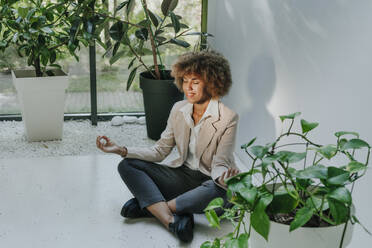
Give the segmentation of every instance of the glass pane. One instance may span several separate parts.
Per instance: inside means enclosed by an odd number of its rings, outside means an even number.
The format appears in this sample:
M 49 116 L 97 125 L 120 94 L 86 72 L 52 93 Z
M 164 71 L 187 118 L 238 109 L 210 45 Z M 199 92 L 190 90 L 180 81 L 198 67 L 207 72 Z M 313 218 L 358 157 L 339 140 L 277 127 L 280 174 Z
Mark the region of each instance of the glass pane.
M 82 46 L 79 52 L 77 53 L 79 57 L 79 62 L 73 56 L 69 55 L 64 59 L 63 64 L 63 68 L 68 71 L 69 79 L 69 85 L 66 91 L 65 113 L 91 113 L 90 92 L 90 80 L 89 57 L 89 48 Z
M 66 92 L 65 113 L 73 113 L 90 112 L 90 92 L 89 69 L 89 57 L 88 48 L 83 47 L 79 53 L 80 55 L 79 63 L 67 52 L 65 53 L 65 57 L 59 62 L 65 72 L 69 73 L 69 85 Z M 0 114 L 19 114 L 21 113 L 16 90 L 13 84 L 12 77 L 10 71 L 14 69 L 26 68 L 26 63 L 24 58 L 20 58 L 12 47 L 6 49 L 4 53 L 0 53 Z M 31 66 L 29 69 L 33 69 Z
M 97 44 L 97 104 L 99 113 L 108 112 L 144 112 L 142 91 L 139 87 L 138 73 L 131 86 L 129 91 L 126 90 L 126 83 L 130 72 L 127 68 L 133 57 L 126 56 L 122 57 L 111 66 L 109 62 L 109 56 L 102 57 L 105 51 L 102 47 Z M 174 11 L 176 15 L 182 16 L 180 22 L 190 26 L 190 31 L 200 31 L 201 17 L 201 1 L 179 1 L 177 8 Z M 160 50 L 162 54 L 163 62 L 169 70 L 178 55 L 194 49 L 194 45 L 198 42 L 198 36 L 190 36 L 185 36 L 185 40 L 192 45 L 186 49 L 173 44 L 168 44 L 161 47 Z M 134 9 L 133 14 L 130 18 L 130 22 L 137 23 L 144 19 L 143 14 L 142 7 L 138 1 Z M 163 0 L 153 0 L 147 1 L 149 9 L 160 16 L 162 16 L 160 7 Z M 152 65 L 152 55 L 142 56 L 143 61 L 150 66 Z M 109 1 L 109 10 L 113 13 L 114 5 L 114 1 Z M 125 51 L 130 49 L 121 45 L 119 51 Z M 169 28 L 169 34 L 174 34 L 173 28 Z M 150 49 L 149 42 L 145 42 L 145 47 Z M 119 12 L 120 15 L 124 13 L 124 9 Z M 134 34 L 128 36 L 133 38 Z M 103 33 L 102 40 L 105 40 Z M 182 29 L 181 32 L 187 29 Z
M 18 114 L 21 112 L 19 104 L 17 98 L 16 90 L 14 86 L 12 81 L 11 70 L 15 68 L 24 67 L 26 63 L 24 58 L 20 58 L 17 53 L 15 49 L 11 46 L 4 51 L 6 52 L 0 52 L 0 114 Z

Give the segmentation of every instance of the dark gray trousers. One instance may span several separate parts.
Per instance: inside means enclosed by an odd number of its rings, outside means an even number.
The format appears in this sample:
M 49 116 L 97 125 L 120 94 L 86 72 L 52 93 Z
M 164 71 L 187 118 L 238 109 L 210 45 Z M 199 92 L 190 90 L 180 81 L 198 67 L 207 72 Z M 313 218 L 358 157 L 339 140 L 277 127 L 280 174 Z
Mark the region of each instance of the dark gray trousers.
M 211 178 L 197 170 L 193 170 L 184 165 L 177 168 L 173 168 L 137 159 L 130 159 L 126 158 L 119 163 L 118 170 L 121 177 L 130 191 L 138 200 L 142 209 L 155 203 L 163 201 L 168 201 L 176 198 L 176 214 L 191 213 L 202 213 L 205 208 L 214 198 L 221 197 L 227 202 L 226 195 L 226 190 L 216 185 Z M 216 213 L 221 214 L 221 209 Z

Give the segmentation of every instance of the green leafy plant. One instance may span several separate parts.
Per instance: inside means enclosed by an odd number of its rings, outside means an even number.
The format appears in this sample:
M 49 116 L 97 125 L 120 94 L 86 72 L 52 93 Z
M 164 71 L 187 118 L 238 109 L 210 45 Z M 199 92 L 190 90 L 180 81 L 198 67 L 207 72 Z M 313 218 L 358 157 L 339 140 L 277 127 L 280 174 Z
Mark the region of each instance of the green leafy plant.
M 279 116 L 282 122 L 290 121 L 288 130 L 277 138 L 273 143 L 253 146 L 256 138 L 241 146 L 252 161 L 251 165 L 249 170 L 230 178 L 226 182 L 228 189 L 227 193 L 229 201 L 233 204 L 232 208 L 224 209 L 224 214 L 218 217 L 214 209 L 223 208 L 223 198 L 217 198 L 212 201 L 205 210 L 206 216 L 211 226 L 219 228 L 221 219 L 229 219 L 234 226 L 234 231 L 221 238 L 204 242 L 200 247 L 247 247 L 252 228 L 268 241 L 270 226 L 270 220 L 289 225 L 289 232 L 303 226 L 319 227 L 324 226 L 335 226 L 346 222 L 340 245 L 341 248 L 348 222 L 361 224 L 352 211 L 352 194 L 355 182 L 365 174 L 367 169 L 371 148 L 369 144 L 360 138 L 357 132 L 338 132 L 334 134 L 336 138 L 335 144 L 320 145 L 310 140 L 307 135 L 320 124 L 301 119 L 301 132 L 293 132 L 292 128 L 296 117 L 301 114 L 298 112 L 288 115 Z M 347 161 L 341 165 L 335 163 L 340 160 Z M 249 219 L 249 223 L 246 227 L 245 214 Z M 289 147 L 296 147 L 295 151 L 288 150 Z M 291 142 L 284 143 L 284 140 L 289 138 Z M 293 143 L 293 138 L 301 140 Z M 357 159 L 364 156 L 363 160 Z
M 96 30 L 96 26 L 101 24 L 105 20 L 98 15 L 93 13 L 93 11 L 95 1 L 91 0 L 84 1 L 58 0 L 54 2 L 39 0 L 24 1 L 8 0 L 1 0 L 0 13 L 0 51 L 4 51 L 11 43 L 16 49 L 18 54 L 22 57 L 26 56 L 28 65 L 34 67 L 38 77 L 53 73 L 47 67 L 61 68 L 56 61 L 61 55 L 67 51 L 73 55 L 78 60 L 76 50 L 80 48 L 80 44 L 87 46 L 94 40 L 99 40 L 99 36 L 100 30 Z M 99 12 L 104 10 L 97 10 Z
M 155 13 L 148 8 L 146 0 L 140 0 L 144 19 L 134 24 L 130 19 L 131 13 L 136 0 L 126 0 L 118 5 L 113 16 L 105 15 L 106 20 L 114 21 L 109 31 L 112 42 L 104 45 L 107 51 L 104 55 L 111 54 L 110 64 L 112 64 L 122 57 L 127 56 L 133 57 L 128 66 L 131 71 L 127 81 L 127 90 L 129 89 L 140 67 L 149 72 L 154 79 L 168 79 L 168 74 L 164 72 L 165 68 L 159 48 L 166 45 L 175 45 L 186 48 L 191 45 L 181 38 L 190 35 L 197 35 L 201 37 L 211 36 L 210 34 L 198 32 L 190 32 L 191 30 L 186 24 L 182 23 L 182 17 L 173 13 L 178 4 L 178 0 L 163 0 L 161 6 L 161 13 Z M 147 64 L 142 58 L 147 55 L 152 55 L 152 64 Z M 116 17 L 125 11 L 125 20 Z M 120 47 L 129 48 L 129 49 L 120 49 Z

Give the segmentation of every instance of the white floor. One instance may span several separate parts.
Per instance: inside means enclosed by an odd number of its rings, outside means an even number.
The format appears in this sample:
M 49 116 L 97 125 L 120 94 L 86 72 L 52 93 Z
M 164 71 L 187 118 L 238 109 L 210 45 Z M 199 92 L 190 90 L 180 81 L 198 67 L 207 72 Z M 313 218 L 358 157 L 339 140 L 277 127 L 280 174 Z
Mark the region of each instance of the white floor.
M 87 156 L 75 156 L 36 158 L 0 159 L 0 248 L 36 248 L 51 247 L 55 248 L 80 247 L 113 247 L 143 248 L 152 247 L 199 247 L 204 241 L 213 239 L 229 232 L 231 227 L 229 222 L 223 222 L 221 230 L 210 228 L 204 215 L 196 215 L 196 223 L 193 243 L 185 245 L 181 243 L 160 224 L 154 219 L 126 220 L 120 216 L 120 211 L 124 202 L 132 197 L 117 172 L 117 165 L 120 161 L 120 157 L 108 155 L 91 155 Z

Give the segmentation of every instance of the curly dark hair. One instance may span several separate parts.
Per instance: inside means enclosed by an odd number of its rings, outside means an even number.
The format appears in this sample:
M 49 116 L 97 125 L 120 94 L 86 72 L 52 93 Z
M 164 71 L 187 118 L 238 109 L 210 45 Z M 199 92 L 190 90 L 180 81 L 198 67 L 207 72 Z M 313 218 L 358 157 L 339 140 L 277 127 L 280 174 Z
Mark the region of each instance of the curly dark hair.
M 202 78 L 206 85 L 206 93 L 213 97 L 220 97 L 225 96 L 228 92 L 230 88 L 232 83 L 231 74 L 229 63 L 221 54 L 215 51 L 201 51 L 199 52 L 189 52 L 184 54 L 180 56 L 172 67 L 171 75 L 175 78 L 175 83 L 178 89 L 183 92 L 182 86 L 183 82 L 183 78 L 185 74 L 194 73 L 198 75 Z

